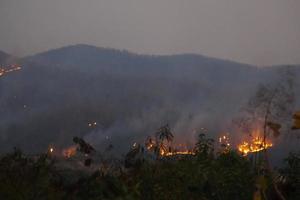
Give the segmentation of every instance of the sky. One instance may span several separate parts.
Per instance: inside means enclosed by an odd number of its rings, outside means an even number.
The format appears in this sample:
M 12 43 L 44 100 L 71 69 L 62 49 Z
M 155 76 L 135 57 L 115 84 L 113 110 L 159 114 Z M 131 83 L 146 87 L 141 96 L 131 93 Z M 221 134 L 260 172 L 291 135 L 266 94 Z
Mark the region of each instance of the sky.
M 268 65 L 293 64 L 300 64 L 300 0 L 49 0 L 0 0 L 0 50 L 19 56 L 30 55 L 47 50 L 73 44 L 87 44 L 104 47 L 123 49 L 142 54 L 169 54 L 194 53 L 261 66 Z

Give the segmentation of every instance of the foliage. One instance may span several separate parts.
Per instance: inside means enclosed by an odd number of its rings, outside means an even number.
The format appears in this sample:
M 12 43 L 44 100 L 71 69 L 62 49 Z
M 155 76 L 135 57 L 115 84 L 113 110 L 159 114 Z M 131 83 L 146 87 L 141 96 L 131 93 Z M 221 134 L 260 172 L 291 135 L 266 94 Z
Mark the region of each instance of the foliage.
M 155 200 L 183 199 L 198 200 L 247 200 L 253 199 L 257 177 L 254 169 L 251 163 L 247 158 L 242 156 L 237 152 L 230 150 L 225 153 L 216 153 L 213 147 L 215 142 L 204 134 L 200 134 L 196 146 L 196 155 L 179 155 L 148 159 L 145 155 L 147 152 L 139 145 L 134 145 L 124 159 L 118 168 L 118 173 L 111 171 L 104 173 L 100 170 L 96 170 L 92 171 L 90 167 L 86 167 L 81 169 L 66 169 L 49 155 L 29 156 L 24 155 L 20 150 L 16 150 L 12 153 L 3 156 L 0 161 L 0 199 L 16 200 L 21 199 L 70 199 L 79 200 L 83 199 L 108 200 L 124 199 L 132 200 L 136 199 Z M 280 188 L 288 199 L 299 199 L 300 161 L 300 155 L 293 153 L 286 160 L 286 167 L 280 170 L 280 174 L 287 180 L 281 183 Z M 275 192 L 271 190 L 266 190 L 268 197 Z
M 283 180 L 282 186 L 286 195 L 288 198 L 286 199 L 293 200 L 300 199 L 300 152 L 296 153 L 290 153 L 288 157 L 285 160 L 285 164 L 286 164 L 284 168 L 280 170 L 282 175 L 283 175 L 284 181 Z
M 47 198 L 48 199 L 57 199 L 62 196 L 62 192 L 60 192 L 56 186 L 57 177 L 53 173 L 53 167 L 51 161 L 47 155 L 42 155 L 34 157 L 28 157 L 23 154 L 20 150 L 15 149 L 13 153 L 8 154 L 1 158 L 0 163 L 0 199 L 12 200 L 15 199 L 30 199 L 30 200 Z
M 274 137 L 278 137 L 283 130 L 286 132 L 290 129 L 290 117 L 293 113 L 295 100 L 294 85 L 295 78 L 293 72 L 288 68 L 283 71 L 279 71 L 281 78 L 274 83 L 264 84 L 260 84 L 257 89 L 255 95 L 250 98 L 247 105 L 242 109 L 243 113 L 243 116 L 235 120 L 238 126 L 245 132 L 250 133 L 259 126 L 260 126 L 263 131 L 264 139 L 272 133 Z M 286 126 L 281 126 L 284 124 Z
M 160 127 L 155 134 L 155 140 L 154 151 L 157 157 L 161 156 L 160 155 L 161 150 L 165 151 L 164 152 L 168 151 L 168 149 L 166 143 L 171 143 L 174 137 L 173 133 L 172 133 L 170 128 L 168 124 L 167 125 Z
M 85 178 L 80 179 L 77 183 L 73 185 L 71 192 L 67 194 L 66 199 L 72 195 L 75 199 L 81 200 L 80 199 L 84 200 L 89 199 L 101 200 L 106 199 L 120 199 L 129 200 L 138 198 L 138 191 L 134 190 L 134 188 L 130 189 L 126 184 L 127 183 L 123 181 L 118 177 L 107 175 L 103 176 L 98 171 L 90 176 Z
M 153 165 L 146 164 L 143 166 L 143 170 L 136 179 L 141 182 L 140 187 L 143 199 L 209 199 L 216 200 L 220 199 L 224 200 L 241 199 L 251 199 L 253 191 L 253 175 L 251 170 L 249 161 L 234 152 L 231 152 L 227 154 L 222 154 L 215 158 L 211 158 L 209 160 L 200 160 L 194 157 L 177 158 L 179 160 L 163 160 Z
M 199 134 L 197 142 L 195 148 L 195 150 L 198 156 L 206 157 L 211 156 L 213 156 L 214 148 L 214 144 L 213 146 L 214 140 L 212 139 L 207 139 L 205 134 L 201 133 L 202 134 Z

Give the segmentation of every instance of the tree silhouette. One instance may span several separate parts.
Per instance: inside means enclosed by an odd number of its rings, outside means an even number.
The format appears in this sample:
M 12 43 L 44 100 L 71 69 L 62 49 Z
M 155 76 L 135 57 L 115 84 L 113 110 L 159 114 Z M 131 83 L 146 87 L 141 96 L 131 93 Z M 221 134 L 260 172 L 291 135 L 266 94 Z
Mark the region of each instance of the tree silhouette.
M 155 144 L 154 151 L 159 158 L 159 155 L 162 154 L 162 152 L 167 152 L 168 147 L 167 149 L 166 143 L 169 143 L 173 141 L 174 136 L 168 124 L 165 124 L 167 125 L 161 127 L 156 131 L 155 136 L 156 141 Z
M 197 144 L 196 142 L 195 148 L 196 152 L 198 155 L 206 157 L 213 154 L 214 150 L 214 140 L 209 138 L 206 138 L 206 135 L 204 133 L 200 133 L 198 137 Z
M 285 71 L 281 71 L 281 75 L 280 79 L 276 82 L 272 84 L 263 84 L 259 85 L 258 89 L 255 95 L 250 99 L 246 108 L 244 108 L 243 116 L 238 120 L 238 124 L 243 130 L 247 132 L 252 136 L 251 134 L 253 127 L 253 125 L 257 124 L 261 125 L 262 132 L 263 136 L 263 140 L 262 147 L 265 149 L 262 151 L 263 155 L 263 162 L 261 162 L 263 168 L 267 169 L 272 178 L 273 174 L 269 161 L 266 146 L 266 142 L 267 138 L 271 136 L 278 137 L 282 131 L 288 132 L 291 126 L 290 121 L 290 115 L 291 117 L 294 110 L 295 93 L 294 95 L 294 81 L 295 77 L 292 71 L 288 67 Z M 282 195 L 274 181 L 273 181 L 273 186 L 277 194 L 280 199 L 284 199 L 283 195 Z

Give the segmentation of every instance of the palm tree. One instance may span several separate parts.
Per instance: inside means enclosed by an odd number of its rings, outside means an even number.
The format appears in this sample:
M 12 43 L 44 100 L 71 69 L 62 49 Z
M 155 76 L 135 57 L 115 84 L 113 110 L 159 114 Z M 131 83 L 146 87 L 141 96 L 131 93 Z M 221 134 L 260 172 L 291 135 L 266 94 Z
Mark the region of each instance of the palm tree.
M 160 155 L 161 153 L 161 151 L 166 152 L 167 148 L 168 149 L 165 144 L 165 142 L 169 143 L 172 142 L 172 141 L 174 137 L 173 133 L 172 133 L 170 128 L 168 124 L 165 124 L 167 125 L 161 127 L 157 130 L 155 134 L 156 142 L 156 146 L 155 151 L 157 155 Z
M 157 136 L 155 137 L 159 139 L 159 141 L 164 142 L 164 141 L 171 142 L 173 140 L 174 136 L 170 129 L 169 125 L 167 124 L 164 126 L 160 127 L 157 131 L 155 135 Z

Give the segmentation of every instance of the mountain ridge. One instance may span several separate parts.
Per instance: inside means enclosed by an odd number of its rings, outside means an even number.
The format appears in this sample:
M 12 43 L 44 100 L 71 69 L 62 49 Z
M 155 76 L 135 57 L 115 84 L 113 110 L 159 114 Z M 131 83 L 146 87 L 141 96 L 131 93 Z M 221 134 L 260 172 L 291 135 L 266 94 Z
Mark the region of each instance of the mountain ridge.
M 34 54 L 35 55 L 27 56 L 23 57 L 23 59 L 32 59 L 41 58 L 58 53 L 63 53 L 69 55 L 75 55 L 78 53 L 85 53 L 88 51 L 94 53 L 98 53 L 111 54 L 134 57 L 138 57 L 150 59 L 154 59 L 152 58 L 159 59 L 182 58 L 195 59 L 199 59 L 212 60 L 234 64 L 251 67 L 255 67 L 257 66 L 231 60 L 212 57 L 194 53 L 171 54 L 169 55 L 161 55 L 141 54 L 132 52 L 128 50 L 111 48 L 92 46 L 94 45 L 82 44 L 76 44 L 74 45 L 69 45 L 49 50 Z
M 113 54 L 117 54 L 125 56 L 135 57 L 139 57 L 151 59 L 156 58 L 162 58 L 167 59 L 174 58 L 197 59 L 212 60 L 216 61 L 223 62 L 235 65 L 240 65 L 243 67 L 261 68 L 280 67 L 290 66 L 295 67 L 300 67 L 300 64 L 283 64 L 273 65 L 259 66 L 228 59 L 213 57 L 201 54 L 195 53 L 189 53 L 167 54 L 142 54 L 133 52 L 125 49 L 121 49 L 91 45 L 89 44 L 79 43 L 77 44 L 73 44 L 64 46 L 43 51 L 27 56 L 19 57 L 21 61 L 22 60 L 30 61 L 35 60 L 35 62 L 40 59 L 56 53 L 69 53 L 75 50 L 75 51 L 81 49 L 86 51 L 90 51 L 107 54 L 109 53 Z M 4 51 L 0 50 L 0 61 L 8 58 L 12 58 L 16 59 L 17 57 L 8 53 Z

